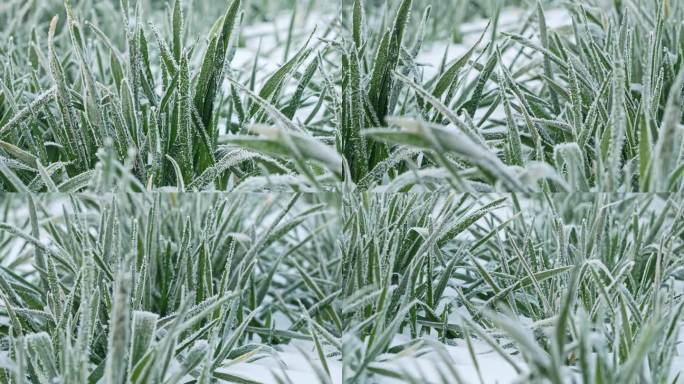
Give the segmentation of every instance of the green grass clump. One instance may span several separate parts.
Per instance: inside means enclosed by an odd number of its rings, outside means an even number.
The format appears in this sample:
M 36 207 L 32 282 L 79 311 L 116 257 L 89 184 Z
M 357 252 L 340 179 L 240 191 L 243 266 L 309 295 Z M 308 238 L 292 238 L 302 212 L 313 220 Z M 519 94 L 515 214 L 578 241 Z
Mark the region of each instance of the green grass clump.
M 499 41 L 492 42 L 481 54 L 482 61 L 466 66 L 470 52 L 435 79 L 421 80 L 419 73 L 412 76 L 396 73 L 395 77 L 406 85 L 414 95 L 416 108 L 411 119 L 399 119 L 394 123 L 400 130 L 383 128 L 367 131 L 367 136 L 432 152 L 437 163 L 454 181 L 459 189 L 482 189 L 482 182 L 507 191 L 537 189 L 552 191 L 681 191 L 682 156 L 681 149 L 681 98 L 684 70 L 681 66 L 683 50 L 680 17 L 682 10 L 677 4 L 645 2 L 603 10 L 576 2 L 568 6 L 573 26 L 556 30 L 548 30 L 543 8 L 540 4 L 518 31 L 501 33 Z M 502 117 L 494 117 L 499 109 L 504 111 Z M 464 66 L 468 69 L 464 75 L 460 72 Z
M 534 383 L 675 383 L 683 380 L 678 345 L 683 322 L 684 234 L 684 2 L 670 0 L 570 1 L 466 0 L 353 0 L 335 3 L 310 0 L 142 1 L 8 0 L 0 4 L 0 256 L 0 383 L 257 383 L 254 372 L 272 374 L 276 383 L 298 382 L 301 378 L 288 376 L 293 349 L 301 354 L 311 378 L 323 383 L 488 383 L 498 373 L 511 371 L 511 380 Z
M 28 196 L 5 199 L 3 215 L 10 222 L 1 224 L 5 258 L 0 272 L 3 325 L 0 332 L 4 341 L 9 341 L 3 349 L 14 362 L 9 369 L 0 369 L 3 382 L 55 382 L 81 383 L 103 381 L 109 383 L 186 382 L 191 376 L 201 382 L 211 382 L 217 379 L 241 380 L 221 370 L 240 361 L 273 353 L 273 346 L 293 338 L 308 338 L 308 323 L 295 319 L 302 302 L 312 306 L 295 287 L 302 282 L 299 276 L 288 271 L 301 264 L 307 267 L 301 273 L 309 273 L 308 259 L 325 247 L 329 223 L 324 204 L 301 203 L 298 196 L 285 197 L 248 195 L 206 196 L 156 194 L 151 195 L 95 196 L 54 196 L 42 202 Z M 295 324 L 286 329 L 273 316 L 281 312 Z M 12 213 L 19 210 L 29 210 L 29 221 Z M 305 229 L 318 231 L 316 237 L 310 236 Z M 311 307 L 311 317 L 318 311 Z M 252 209 L 259 201 L 261 208 Z
M 639 382 L 664 383 L 672 381 L 670 371 L 682 314 L 681 294 L 674 286 L 681 273 L 682 208 L 677 196 L 667 201 L 655 196 L 557 195 L 552 197 L 539 195 L 524 198 L 514 195 L 499 199 L 497 195 L 473 200 L 465 196 L 453 196 L 434 207 L 434 200 L 411 197 L 361 199 L 350 211 L 349 225 L 368 235 L 367 242 L 359 242 L 353 231 L 348 242 L 368 249 L 353 271 L 363 274 L 344 286 L 354 293 L 358 326 L 347 336 L 346 367 L 358 377 L 373 374 L 417 382 L 423 380 L 411 368 L 401 372 L 381 369 L 380 361 L 392 361 L 392 354 L 431 348 L 433 338 L 447 343 L 451 340 L 478 338 L 486 342 L 528 382 L 552 383 Z M 440 382 L 466 382 L 451 359 L 441 354 L 435 367 L 444 375 Z M 393 332 L 411 336 L 408 344 L 391 343 Z M 437 210 L 440 216 L 429 215 Z M 510 357 L 517 350 L 519 357 Z

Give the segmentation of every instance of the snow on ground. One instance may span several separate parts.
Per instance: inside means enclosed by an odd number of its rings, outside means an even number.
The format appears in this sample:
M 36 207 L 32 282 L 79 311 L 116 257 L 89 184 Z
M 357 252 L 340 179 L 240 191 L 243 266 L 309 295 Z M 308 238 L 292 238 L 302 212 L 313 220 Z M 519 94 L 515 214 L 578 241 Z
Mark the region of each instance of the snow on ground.
M 480 19 L 465 23 L 462 27 L 463 43 L 457 44 L 447 41 L 426 42 L 423 48 L 417 57 L 416 61 L 423 66 L 424 75 L 424 79 L 430 79 L 439 73 L 439 66 L 446 54 L 446 62 L 449 63 L 459 58 L 478 42 L 477 41 L 489 22 L 487 19 Z M 526 18 L 526 13 L 519 9 L 509 9 L 502 13 L 498 28 L 500 32 L 518 33 L 520 21 Z M 565 10 L 559 9 L 553 9 L 545 12 L 548 29 L 555 29 L 565 27 L 570 25 L 570 18 Z M 482 44 L 488 42 L 486 36 Z M 508 57 L 504 56 L 504 60 Z
M 497 383 L 502 384 L 513 383 L 518 376 L 514 368 L 499 355 L 487 344 L 476 339 L 472 339 L 473 351 L 477 360 L 477 366 L 472 358 L 465 341 L 458 339 L 455 345 L 443 345 L 444 350 L 448 353 L 450 369 L 436 351 L 429 352 L 419 357 L 411 356 L 402 356 L 381 364 L 383 368 L 412 375 L 428 382 L 443 382 L 439 372 L 448 372 L 452 369 L 456 371 L 463 383 L 475 383 L 480 382 L 478 368 L 484 383 Z M 398 384 L 403 382 L 395 379 L 385 379 L 381 383 Z M 514 357 L 517 364 L 523 366 L 524 364 Z
M 323 369 L 312 342 L 302 341 L 296 341 L 284 346 L 278 346 L 281 350 L 277 353 L 277 357 L 265 357 L 254 361 L 237 364 L 221 370 L 224 372 L 236 375 L 265 384 L 278 384 L 276 377 L 289 379 L 293 383 L 316 383 L 320 381 L 312 365 Z M 326 359 L 334 384 L 342 383 L 342 364 L 339 357 Z
M 278 384 L 276 377 L 288 377 L 292 383 L 319 383 L 318 377 L 311 365 L 322 366 L 311 342 L 297 341 L 283 347 L 276 357 L 267 357 L 254 361 L 237 364 L 222 370 L 223 371 L 265 384 Z M 448 372 L 449 369 L 436 351 L 424 353 L 419 357 L 408 355 L 388 355 L 384 361 L 373 366 L 395 372 L 418 376 L 427 383 L 440 381 L 439 371 Z M 486 344 L 477 340 L 473 340 L 473 347 L 484 383 L 512 383 L 517 377 L 515 370 Z M 451 366 L 466 383 L 479 382 L 477 369 L 463 340 L 459 340 L 456 346 L 443 346 L 451 360 Z M 333 383 L 342 383 L 342 363 L 338 356 L 327 359 Z M 375 381 L 381 384 L 398 384 L 403 382 L 395 379 L 374 377 Z M 403 337 L 396 337 L 397 343 L 409 341 Z
M 478 366 L 483 383 L 509 384 L 517 382 L 519 376 L 511 365 L 482 341 L 473 339 L 473 348 L 477 361 L 477 368 L 464 340 L 457 340 L 457 344 L 443 346 L 451 360 L 450 367 L 446 366 L 443 360 L 436 351 L 424 353 L 419 356 L 403 355 L 386 356 L 386 360 L 374 366 L 390 371 L 414 376 L 427 384 L 441 382 L 440 372 L 455 370 L 464 383 L 479 383 Z M 311 365 L 322 367 L 312 342 L 298 341 L 282 347 L 276 357 L 267 357 L 230 366 L 222 371 L 265 384 L 279 384 L 278 378 L 287 378 L 293 383 L 319 383 L 318 377 Z M 684 327 L 679 337 L 678 354 L 673 361 L 672 370 L 672 379 L 684 368 Z M 326 359 L 334 384 L 342 383 L 342 363 L 339 356 Z M 374 377 L 374 382 L 381 384 L 401 384 L 401 380 Z M 524 364 L 514 355 L 513 360 L 523 368 Z M 684 383 L 684 378 L 680 377 L 678 383 Z M 402 336 L 396 339 L 406 342 Z
M 16 238 L 11 241 L 11 245 L 7 252 L 0 257 L 0 264 L 5 267 L 9 267 L 13 268 L 18 272 L 29 272 L 31 267 L 25 264 L 19 267 L 15 267 L 13 263 L 27 252 L 33 253 L 33 249 L 27 246 L 26 241 Z M 15 199 L 9 207 L 9 214 L 6 219 L 7 223 L 18 228 L 25 228 L 29 218 L 29 210 L 24 198 Z M 49 204 L 43 204 L 49 217 L 55 217 L 61 214 L 63 205 L 68 202 L 64 197 L 58 198 L 49 198 Z M 43 232 L 39 238 L 43 243 L 47 244 L 50 238 L 47 233 Z M 42 214 L 38 213 L 39 217 Z M 15 204 L 21 204 L 18 206 Z

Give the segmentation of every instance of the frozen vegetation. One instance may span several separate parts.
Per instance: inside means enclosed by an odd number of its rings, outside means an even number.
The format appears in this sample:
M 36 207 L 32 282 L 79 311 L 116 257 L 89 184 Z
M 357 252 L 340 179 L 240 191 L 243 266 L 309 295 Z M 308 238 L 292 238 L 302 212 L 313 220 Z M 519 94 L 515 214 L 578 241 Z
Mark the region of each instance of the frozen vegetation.
M 349 0 L 328 2 L 313 0 L 3 0 L 0 9 L 0 383 L 76 384 L 171 383 L 553 383 L 684 383 L 684 2 L 677 0 Z

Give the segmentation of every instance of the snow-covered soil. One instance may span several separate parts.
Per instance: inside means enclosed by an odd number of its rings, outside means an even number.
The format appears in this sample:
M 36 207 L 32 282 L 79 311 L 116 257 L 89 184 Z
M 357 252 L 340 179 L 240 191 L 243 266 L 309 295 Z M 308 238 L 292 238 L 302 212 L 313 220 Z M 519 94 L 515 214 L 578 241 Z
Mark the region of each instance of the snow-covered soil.
M 480 19 L 465 23 L 462 27 L 463 42 L 459 45 L 448 41 L 426 42 L 426 43 L 416 59 L 417 63 L 421 64 L 423 69 L 424 78 L 429 79 L 438 74 L 440 65 L 446 56 L 446 64 L 459 58 L 471 48 L 478 40 L 483 31 L 487 26 L 490 20 Z M 504 32 L 515 33 L 519 33 L 519 23 L 527 16 L 525 12 L 519 9 L 510 9 L 502 13 L 499 23 L 498 30 Z M 571 25 L 569 16 L 565 10 L 557 9 L 545 11 L 548 28 L 553 29 L 560 28 Z M 505 61 L 507 56 L 503 56 Z M 486 37 L 484 43 L 486 43 Z
M 222 371 L 266 384 L 278 384 L 278 378 L 287 378 L 293 383 L 318 383 L 319 379 L 313 366 L 322 367 L 312 342 L 297 341 L 281 348 L 277 355 L 230 366 Z M 464 341 L 460 340 L 456 346 L 439 346 L 449 355 L 451 367 L 447 367 L 443 359 L 436 351 L 432 352 L 428 351 L 418 357 L 410 354 L 402 354 L 387 356 L 385 361 L 375 364 L 374 367 L 413 376 L 429 382 L 436 382 L 440 380 L 439 371 L 446 372 L 453 369 L 457 371 L 461 379 L 466 383 L 475 383 L 479 381 L 477 368 Z M 515 370 L 488 346 L 477 340 L 473 340 L 473 347 L 484 383 L 513 383 L 517 376 Z M 333 384 L 342 383 L 342 362 L 338 356 L 329 358 L 326 361 L 330 371 Z M 390 384 L 403 382 L 398 380 L 389 378 L 374 378 L 375 382 Z M 403 339 L 398 337 L 397 342 Z
M 312 342 L 302 341 L 294 341 L 287 345 L 279 346 L 278 354 L 259 358 L 255 360 L 232 365 L 221 371 L 265 384 L 278 383 L 278 378 L 294 383 L 316 383 L 320 382 L 316 372 L 316 366 L 319 370 L 323 369 Z M 334 384 L 342 383 L 342 363 L 339 357 L 333 357 L 326 360 Z
M 431 383 L 440 383 L 442 379 L 440 372 L 456 371 L 463 383 L 494 383 L 503 384 L 520 382 L 519 376 L 511 365 L 484 342 L 473 340 L 473 347 L 477 362 L 473 361 L 465 341 L 459 339 L 456 345 L 441 346 L 451 360 L 448 367 L 438 352 L 427 352 L 418 356 L 409 354 L 403 355 L 387 356 L 387 360 L 375 365 L 376 367 L 414 377 L 420 382 Z M 259 359 L 230 366 L 223 371 L 265 384 L 278 384 L 280 379 L 294 383 L 320 383 L 315 369 L 322 370 L 321 363 L 311 342 L 298 341 L 281 347 L 276 356 L 264 357 Z M 680 343 L 678 347 L 678 355 L 674 358 L 672 368 L 672 379 L 684 369 L 684 326 L 680 334 Z M 342 361 L 338 356 L 329 358 L 326 361 L 330 371 L 333 384 L 342 383 Z M 375 377 L 375 382 L 382 384 L 399 384 L 405 382 L 387 377 L 379 378 Z M 521 367 L 525 365 L 513 357 Z M 684 383 L 684 378 L 680 377 L 678 383 Z

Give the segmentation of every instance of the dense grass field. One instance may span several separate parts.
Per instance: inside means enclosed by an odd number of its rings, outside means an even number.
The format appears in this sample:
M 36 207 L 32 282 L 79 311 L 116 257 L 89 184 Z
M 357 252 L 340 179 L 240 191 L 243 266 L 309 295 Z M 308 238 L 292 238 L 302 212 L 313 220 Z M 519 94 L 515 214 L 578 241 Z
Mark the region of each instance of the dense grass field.
M 294 344 L 308 361 L 312 381 L 357 383 L 380 381 L 466 383 L 483 380 L 497 370 L 512 372 L 498 381 L 609 383 L 674 383 L 684 363 L 677 353 L 682 306 L 681 293 L 684 274 L 684 202 L 679 196 L 592 194 L 473 195 L 465 194 L 140 194 L 106 195 L 86 193 L 75 195 L 8 195 L 3 199 L 0 247 L 5 257 L 0 272 L 3 323 L 2 382 L 126 383 L 253 381 L 254 364 L 260 361 L 287 383 L 286 365 L 277 355 Z M 425 370 L 412 370 L 405 357 L 431 356 Z M 466 362 L 450 358 L 449 349 L 466 351 Z
M 3 0 L 0 9 L 0 383 L 345 383 L 659 383 L 684 383 L 684 4 L 679 0 L 283 0 Z
M 232 190 L 337 191 L 348 189 L 377 191 L 544 192 L 680 192 L 684 183 L 681 107 L 684 5 L 678 1 L 609 1 L 536 4 L 514 11 L 495 1 L 458 5 L 436 0 L 433 8 L 413 1 L 321 4 L 312 1 L 275 12 L 268 2 L 231 1 L 219 12 L 216 2 L 113 2 L 6 1 L 0 9 L 3 26 L 0 61 L 3 65 L 0 113 L 3 190 L 23 192 L 75 192 L 87 189 L 130 191 L 153 190 Z M 444 51 L 420 56 L 433 42 L 447 43 Z M 467 25 L 463 9 L 483 22 Z M 545 7 L 553 9 L 553 20 L 546 17 Z M 452 59 L 448 49 L 461 53 Z

